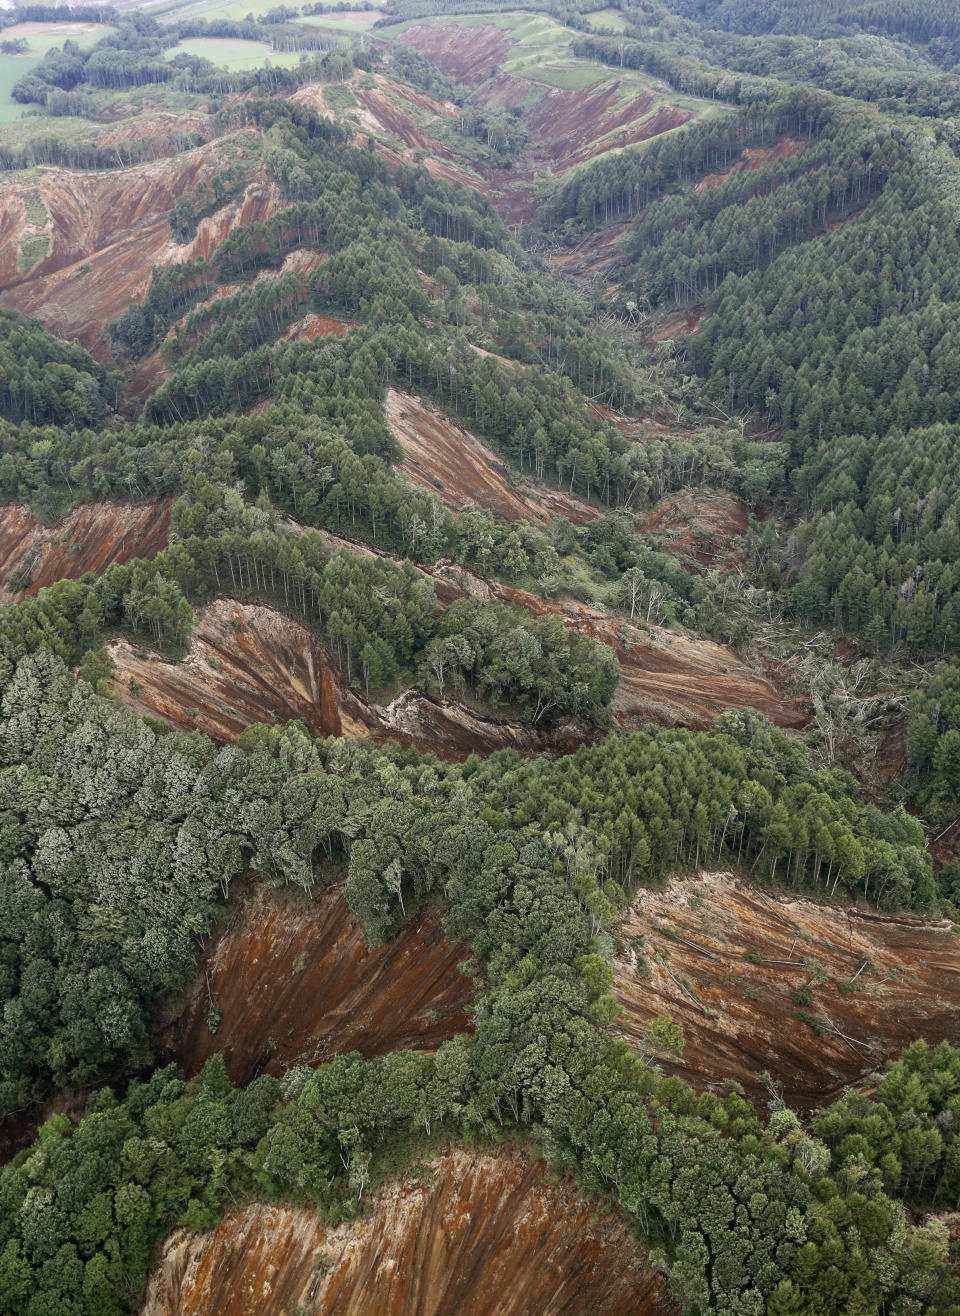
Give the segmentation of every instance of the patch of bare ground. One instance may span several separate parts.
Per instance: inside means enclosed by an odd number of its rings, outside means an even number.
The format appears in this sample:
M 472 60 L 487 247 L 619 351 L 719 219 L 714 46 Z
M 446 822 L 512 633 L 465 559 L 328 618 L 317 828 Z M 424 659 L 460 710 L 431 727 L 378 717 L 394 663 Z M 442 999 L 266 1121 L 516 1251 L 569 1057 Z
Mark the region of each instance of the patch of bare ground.
M 321 85 L 308 85 L 294 93 L 291 99 L 311 106 L 320 113 L 358 127 L 356 145 L 372 144 L 374 150 L 391 166 L 409 165 L 418 161 L 436 179 L 473 186 L 478 181 L 449 146 L 427 136 L 421 123 L 433 118 L 450 117 L 457 112 L 455 108 L 382 74 L 375 73 L 352 77 L 348 85 L 356 104 L 346 111 L 329 102 Z
M 271 184 L 251 183 L 242 198 L 200 222 L 195 238 L 188 244 L 173 244 L 168 219 L 173 202 L 185 191 L 213 175 L 222 163 L 222 143 L 217 142 L 146 165 L 103 172 L 75 173 L 65 169 L 42 169 L 35 185 L 49 216 L 46 227 L 49 243 L 47 255 L 27 272 L 18 271 L 19 238 L 27 219 L 21 196 L 23 185 L 8 182 L 0 191 L 0 213 L 13 212 L 16 221 L 0 247 L 0 300 L 7 309 L 22 311 L 38 318 L 48 328 L 102 355 L 106 350 L 103 326 L 147 294 L 152 266 L 209 257 L 217 243 L 236 225 L 262 222 L 275 210 L 279 194 Z
M 403 471 L 413 482 L 437 494 L 454 513 L 470 501 L 492 508 L 508 521 L 525 520 L 545 525 L 553 516 L 564 516 L 579 526 L 599 515 L 593 508 L 574 497 L 516 477 L 482 440 L 415 396 L 392 389 L 387 392 L 384 407 L 387 423 L 404 450 Z
M 678 1310 L 663 1278 L 633 1243 L 615 1216 L 598 1216 L 568 1182 L 546 1184 L 541 1164 L 515 1149 L 503 1148 L 490 1155 L 448 1149 L 439 1160 L 386 1185 L 374 1194 L 367 1219 L 326 1230 L 314 1212 L 255 1204 L 229 1216 L 213 1232 L 199 1236 L 179 1229 L 166 1240 L 159 1267 L 149 1285 L 141 1316 L 290 1316 L 296 1309 L 317 1316 L 538 1316 L 673 1316 Z
M 672 881 L 664 891 L 641 891 L 622 923 L 614 989 L 625 1010 L 618 1024 L 632 1041 L 641 1040 L 646 1022 L 665 1014 L 683 1025 L 686 1042 L 681 1060 L 663 1059 L 664 1067 L 701 1089 L 721 1086 L 726 1078 L 737 1080 L 755 1096 L 761 1091 L 757 1075 L 767 1071 L 792 1105 L 807 1109 L 829 1101 L 846 1085 L 862 1078 L 919 1036 L 935 1043 L 960 1038 L 960 942 L 950 923 L 849 907 L 825 906 L 797 897 L 765 894 L 728 873 L 710 873 Z
M 245 893 L 229 921 L 220 931 L 192 987 L 187 991 L 184 1012 L 154 1043 L 163 1056 L 176 1061 L 189 1076 L 199 1071 L 210 1055 L 221 1053 L 232 1081 L 244 1085 L 263 1072 L 279 1075 L 297 1063 L 316 1064 L 328 1056 L 357 1050 L 370 1057 L 408 1048 L 432 1052 L 444 1041 L 469 1028 L 465 1011 L 472 999 L 472 986 L 458 966 L 469 957 L 468 948 L 444 938 L 438 919 L 430 911 L 414 915 L 387 944 L 371 948 L 358 921 L 352 918 L 340 887 L 330 887 L 312 900 L 298 900 L 256 881 Z M 208 1025 L 208 1011 L 214 1007 L 221 1015 L 214 1034 Z
M 362 736 L 381 742 L 392 739 L 451 760 L 510 747 L 526 752 L 568 752 L 597 732 L 575 718 L 545 727 L 485 717 L 457 701 L 436 699 L 417 690 L 407 690 L 385 706 L 369 702 L 350 686 L 313 631 L 272 608 L 224 599 L 209 605 L 196 615 L 189 654 L 182 662 L 168 662 L 119 638 L 107 645 L 115 669 L 113 682 L 118 694 L 139 713 L 154 715 L 181 729 L 198 729 L 220 742 L 234 741 L 250 723 L 302 720 L 313 736 Z
M 123 563 L 135 558 L 151 559 L 166 546 L 173 500 L 166 499 L 155 505 L 97 503 L 84 505 L 68 515 L 60 524 L 52 528 L 42 525 L 25 506 L 13 505 L 0 508 L 0 599 L 22 597 L 63 578 L 77 579 L 87 572 L 101 572 L 113 563 Z
M 651 538 L 658 548 L 675 553 L 704 566 L 719 563 L 728 566 L 743 562 L 739 539 L 747 532 L 749 520 L 747 508 L 740 498 L 731 493 L 712 489 L 686 488 L 661 499 L 637 525 L 638 532 Z
M 551 253 L 551 262 L 565 274 L 574 277 L 593 277 L 610 273 L 622 263 L 623 257 L 620 245 L 632 226 L 629 220 L 592 230 L 573 248 L 561 249 Z
M 438 26 L 412 26 L 404 32 L 403 42 L 423 54 L 456 81 L 470 85 L 495 79 L 513 43 L 505 30 L 494 25 L 462 26 L 455 23 Z
M 314 313 L 310 313 L 290 326 L 281 337 L 290 340 L 312 340 L 318 337 L 328 336 L 343 337 L 351 326 L 344 321 Z
M 743 172 L 757 170 L 764 164 L 781 159 L 790 158 L 805 148 L 805 143 L 799 139 L 786 137 L 770 147 L 747 147 L 739 158 L 729 169 L 704 176 L 694 187 L 694 193 L 699 196 L 709 189 L 720 185 L 732 177 Z
M 752 706 L 778 725 L 798 728 L 808 719 L 800 702 L 783 691 L 768 676 L 747 665 L 727 646 L 654 626 L 640 627 L 621 617 L 576 602 L 547 600 L 522 590 L 487 581 L 490 595 L 518 605 L 533 615 L 558 614 L 576 630 L 611 646 L 617 655 L 622 676 L 612 706 L 618 726 L 630 731 L 646 721 L 704 729 L 726 708 Z
M 404 32 L 404 42 L 426 56 L 454 80 L 475 87 L 475 102 L 500 113 L 523 107 L 523 120 L 531 139 L 507 174 L 496 168 L 482 168 L 486 189 L 503 219 L 519 224 L 532 218 L 537 206 L 534 184 L 536 174 L 548 166 L 555 175 L 608 151 L 615 151 L 668 132 L 695 117 L 692 110 L 667 103 L 654 109 L 654 95 L 648 91 L 624 96 L 622 83 L 604 78 L 581 90 L 549 87 L 525 78 L 506 75 L 499 71 L 513 43 L 507 32 L 492 25 L 464 27 L 452 23 L 437 27 L 413 26 Z
M 705 306 L 701 304 L 692 307 L 666 312 L 653 319 L 647 331 L 649 337 L 655 342 L 685 337 L 696 332 L 705 313 Z

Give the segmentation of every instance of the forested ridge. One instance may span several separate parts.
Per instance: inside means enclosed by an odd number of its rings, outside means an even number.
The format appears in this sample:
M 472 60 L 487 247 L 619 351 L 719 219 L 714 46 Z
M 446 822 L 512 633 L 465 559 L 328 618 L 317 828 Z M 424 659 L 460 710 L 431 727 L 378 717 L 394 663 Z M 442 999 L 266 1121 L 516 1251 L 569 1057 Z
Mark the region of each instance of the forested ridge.
M 92 94 L 177 83 L 177 94 L 208 95 L 211 133 L 249 127 L 252 146 L 179 195 L 168 216 L 176 244 L 268 181 L 277 204 L 262 223 L 232 224 L 207 258 L 143 269 L 143 297 L 111 322 L 92 356 L 25 317 L 0 311 L 0 502 L 26 504 L 49 526 L 88 502 L 169 503 L 169 537 L 158 551 L 36 589 L 33 549 L 7 575 L 0 627 L 0 1117 L 40 1129 L 0 1171 L 0 1316 L 100 1316 L 137 1311 L 163 1239 L 177 1226 L 201 1232 L 249 1200 L 301 1205 L 332 1223 L 359 1219 L 378 1184 L 448 1144 L 519 1143 L 623 1220 L 693 1316 L 960 1316 L 960 1265 L 944 1214 L 960 1207 L 960 1046 L 925 1042 L 922 1000 L 900 1057 L 840 1031 L 863 1079 L 816 1112 L 790 1111 L 769 1075 L 757 1075 L 762 1105 L 731 1080 L 700 1092 L 668 1074 L 686 1039 L 675 1019 L 650 1019 L 638 1046 L 622 1040 L 615 968 L 629 955 L 622 921 L 643 890 L 707 869 L 733 872 L 787 927 L 791 898 L 835 904 L 892 927 L 935 918 L 949 955 L 960 904 L 960 862 L 950 858 L 960 782 L 960 553 L 957 470 L 957 249 L 956 25 L 949 7 L 837 0 L 757 6 L 745 0 L 554 6 L 576 75 L 638 70 L 697 103 L 689 124 L 557 174 L 527 170 L 529 103 L 517 108 L 514 149 L 461 155 L 478 187 L 442 179 L 351 114 L 320 115 L 289 92 L 376 69 L 462 107 L 461 138 L 490 127 L 490 105 L 411 48 L 385 46 L 394 22 L 443 13 L 451 0 L 400 0 L 362 43 L 343 48 L 283 6 L 257 19 L 158 18 L 90 9 L 118 31 L 88 51 L 51 50 L 16 92 L 52 117 L 90 111 Z M 340 1054 L 325 1046 L 285 1074 L 234 1087 L 221 1054 L 183 1074 L 161 1036 L 246 887 L 278 887 L 302 910 L 335 894 L 373 947 L 400 937 L 427 916 L 469 952 L 470 1026 L 432 1053 Z M 571 726 L 581 748 L 557 757 L 472 753 L 463 763 L 352 736 L 313 740 L 303 723 L 252 724 L 226 745 L 125 708 L 110 653 L 186 657 L 197 610 L 219 598 L 266 605 L 314 632 L 341 679 L 372 702 L 414 687 L 513 723 Z M 798 733 L 776 729 L 752 708 L 728 709 L 706 731 L 648 722 L 613 732 L 621 655 L 636 646 L 655 674 L 666 639 L 711 655 L 723 683 L 732 654 L 707 639 L 736 643 L 773 684 L 801 671 L 795 694 L 814 724 Z M 389 419 L 396 395 L 421 397 L 490 444 L 506 489 L 532 491 L 571 512 L 532 524 L 410 481 Z M 819 732 L 824 686 L 803 675 L 827 645 L 835 699 L 885 709 L 856 723 L 896 766 L 866 774 Z M 232 36 L 305 52 L 300 67 L 232 75 L 167 48 L 192 35 Z M 672 495 L 727 509 L 732 544 L 722 553 L 670 506 Z M 536 222 L 512 226 L 499 215 L 503 186 L 526 187 Z M 795 940 L 785 965 L 818 981 L 818 946 Z M 454 141 L 420 106 L 420 140 Z M 328 337 L 297 333 L 314 315 L 339 322 Z M 592 272 L 590 250 L 615 224 L 616 240 Z M 839 994 L 868 989 L 864 957 Z M 49 1114 L 56 1093 L 86 1113 Z M 483 0 L 457 0 L 456 13 L 486 13 Z M 207 975 L 207 1031 L 220 1025 Z M 714 1006 L 673 977 L 705 1015 Z

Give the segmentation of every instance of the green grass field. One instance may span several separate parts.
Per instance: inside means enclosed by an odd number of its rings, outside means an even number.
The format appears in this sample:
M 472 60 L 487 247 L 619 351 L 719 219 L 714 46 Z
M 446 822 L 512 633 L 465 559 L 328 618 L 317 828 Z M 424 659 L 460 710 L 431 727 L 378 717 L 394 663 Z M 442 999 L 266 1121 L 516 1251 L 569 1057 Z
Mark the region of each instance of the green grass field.
M 165 52 L 165 58 L 169 59 L 180 53 L 187 53 L 209 59 L 216 65 L 235 71 L 249 70 L 261 67 L 268 62 L 275 67 L 288 67 L 297 65 L 300 61 L 300 52 L 275 52 L 267 43 L 225 38 L 190 38 Z
M 22 36 L 28 43 L 28 52 L 22 55 L 0 55 L 0 124 L 11 123 L 20 118 L 28 107 L 13 100 L 10 94 L 13 84 L 38 64 L 49 49 L 61 46 L 66 39 L 74 40 L 82 49 L 88 49 L 116 29 L 103 25 L 88 25 L 90 30 L 82 32 L 63 32 L 63 26 L 74 27 L 81 24 L 26 24 L 4 29 L 3 34 L 4 40 Z
M 611 8 L 591 12 L 585 16 L 589 28 L 598 32 L 609 31 L 622 31 L 627 25 L 628 21 L 620 10 Z

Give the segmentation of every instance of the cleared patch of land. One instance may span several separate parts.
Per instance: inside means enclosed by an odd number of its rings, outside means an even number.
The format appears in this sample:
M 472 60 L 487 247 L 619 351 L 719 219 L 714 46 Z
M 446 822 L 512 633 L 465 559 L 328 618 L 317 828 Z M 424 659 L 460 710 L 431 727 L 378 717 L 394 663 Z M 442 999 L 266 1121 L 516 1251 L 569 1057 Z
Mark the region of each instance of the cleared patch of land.
M 678 1311 L 663 1278 L 637 1249 L 617 1217 L 598 1215 L 566 1179 L 556 1186 L 543 1181 L 541 1164 L 515 1149 L 503 1148 L 492 1154 L 453 1149 L 375 1192 L 367 1219 L 325 1230 L 313 1211 L 254 1204 L 228 1216 L 214 1231 L 199 1236 L 180 1229 L 168 1238 L 142 1308 L 142 1316 L 286 1316 L 298 1309 L 319 1316 L 530 1316 L 673 1316 Z
M 916 917 L 843 906 L 823 905 L 793 896 L 765 893 L 727 873 L 707 873 L 674 880 L 662 891 L 641 891 L 621 925 L 615 992 L 625 1009 L 619 1023 L 630 1040 L 642 1041 L 645 1025 L 656 1015 L 666 1015 L 683 1025 L 686 1040 L 682 1058 L 663 1057 L 665 1067 L 698 1087 L 720 1087 L 727 1077 L 740 1082 L 756 1096 L 763 1090 L 757 1076 L 766 1071 L 791 1105 L 808 1108 L 830 1101 L 844 1085 L 861 1079 L 920 1035 L 932 1043 L 960 1037 L 960 941 L 948 920 L 926 922 Z
M 334 886 L 306 901 L 258 883 L 252 885 L 221 932 L 186 998 L 186 1008 L 157 1044 L 190 1075 L 199 1071 L 211 1054 L 221 1053 L 233 1082 L 246 1085 L 262 1071 L 279 1075 L 297 1063 L 315 1064 L 333 1054 L 357 1050 L 370 1057 L 406 1048 L 433 1051 L 444 1041 L 469 1027 L 464 1011 L 472 999 L 472 985 L 457 967 L 470 955 L 466 946 L 445 939 L 436 916 L 428 912 L 416 915 L 387 943 L 374 949 L 366 942 L 360 923 L 352 918 L 340 888 Z M 210 1009 L 217 1011 L 216 1030 L 210 1028 Z

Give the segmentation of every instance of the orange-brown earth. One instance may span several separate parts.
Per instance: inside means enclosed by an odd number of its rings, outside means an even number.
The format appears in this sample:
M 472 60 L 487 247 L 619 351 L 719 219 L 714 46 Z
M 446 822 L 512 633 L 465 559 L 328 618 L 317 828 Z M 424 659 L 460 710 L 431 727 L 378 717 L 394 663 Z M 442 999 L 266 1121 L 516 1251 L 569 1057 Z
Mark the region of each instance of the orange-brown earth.
M 706 175 L 694 186 L 694 193 L 699 196 L 710 188 L 718 186 L 739 173 L 756 170 L 768 162 L 789 158 L 805 148 L 805 143 L 799 139 L 787 137 L 768 147 L 753 147 L 745 148 L 741 156 L 731 167 L 724 171 Z
M 107 646 L 115 669 L 113 684 L 120 696 L 140 713 L 158 716 L 179 728 L 200 730 L 218 741 L 234 741 L 251 722 L 302 720 L 313 736 L 365 736 L 381 742 L 391 739 L 456 760 L 510 746 L 524 752 L 568 752 L 596 733 L 589 725 L 573 718 L 546 728 L 486 718 L 457 701 L 436 699 L 416 690 L 405 691 L 385 707 L 368 701 L 352 689 L 313 632 L 272 608 L 226 600 L 214 602 L 196 615 L 188 658 L 178 663 L 168 662 L 119 638 Z
M 513 222 L 529 220 L 538 205 L 533 189 L 534 176 L 547 166 L 557 175 L 606 151 L 649 140 L 689 121 L 694 115 L 690 109 L 668 104 L 654 110 L 654 96 L 648 91 L 625 95 L 622 82 L 599 77 L 594 85 L 578 90 L 547 86 L 529 79 L 498 72 L 513 43 L 506 31 L 490 25 L 464 27 L 451 22 L 442 26 L 412 26 L 403 33 L 403 42 L 419 51 L 456 81 L 473 86 L 476 103 L 498 112 L 519 108 L 531 139 L 505 178 L 502 169 L 482 169 L 487 189 L 502 217 Z
M 428 912 L 416 915 L 386 944 L 373 948 L 366 942 L 360 923 L 352 918 L 340 887 L 331 887 L 311 900 L 295 898 L 257 882 L 246 891 L 233 916 L 221 930 L 194 983 L 181 1016 L 157 1040 L 158 1049 L 191 1076 L 215 1053 L 221 1053 L 232 1081 L 244 1086 L 263 1071 L 276 1075 L 299 1063 L 314 1065 L 333 1054 L 357 1051 L 372 1057 L 407 1048 L 433 1052 L 444 1041 L 469 1028 L 465 1011 L 472 999 L 472 985 L 458 967 L 470 954 L 465 946 L 445 939 L 436 916 Z M 215 1033 L 211 1033 L 207 1019 L 209 1009 L 223 1012 Z
M 508 471 L 507 467 L 483 441 L 417 397 L 390 388 L 383 406 L 389 427 L 404 450 L 403 472 L 415 483 L 437 494 L 447 507 L 456 512 L 471 500 L 491 508 L 510 521 L 524 520 L 543 525 L 554 516 L 565 516 L 576 525 L 584 524 L 599 514 L 589 505 L 572 496 L 529 482 Z
M 313 735 L 365 735 L 381 741 L 391 738 L 455 759 L 510 746 L 525 752 L 566 752 L 597 733 L 591 726 L 573 719 L 544 728 L 484 717 L 460 703 L 409 690 L 384 706 L 368 702 L 352 689 L 313 632 L 274 609 L 222 599 L 197 613 L 188 657 L 173 664 L 120 638 L 109 643 L 117 690 L 137 711 L 158 716 L 181 728 L 197 728 L 221 741 L 235 739 L 250 722 L 303 720 Z M 536 615 L 557 612 L 571 626 L 614 647 L 621 666 L 621 683 L 613 706 L 618 723 L 628 730 L 644 719 L 703 728 L 724 708 L 752 704 L 779 725 L 798 726 L 806 720 L 798 703 L 780 692 L 770 679 L 747 666 L 726 646 L 657 628 L 642 629 L 604 611 L 569 601 L 557 602 L 486 580 L 448 562 L 430 572 L 442 605 L 467 594 L 502 599 Z M 56 530 L 46 530 L 21 506 L 0 510 L 0 582 L 28 565 L 31 589 L 136 557 L 152 557 L 165 545 L 170 515 L 169 501 L 153 507 L 95 503 L 76 510 Z M 333 550 L 346 542 L 329 537 Z
M 0 508 L 0 598 L 36 593 L 38 589 L 64 578 L 75 579 L 90 571 L 101 572 L 113 563 L 122 563 L 135 558 L 152 559 L 167 543 L 172 503 L 169 499 L 153 505 L 98 503 L 84 505 L 71 513 L 55 528 L 44 527 L 24 506 L 10 505 Z M 12 577 L 17 588 L 12 590 L 7 583 Z
M 739 542 L 748 529 L 749 519 L 746 505 L 734 494 L 712 489 L 687 488 L 663 497 L 638 524 L 638 531 L 651 538 L 657 547 L 693 559 L 701 566 L 720 562 L 729 566 L 743 560 Z
M 263 221 L 275 210 L 277 195 L 274 186 L 252 182 L 242 197 L 201 222 L 193 242 L 180 246 L 172 243 L 168 215 L 175 200 L 186 190 L 213 175 L 222 164 L 223 148 L 219 141 L 146 165 L 109 171 L 78 173 L 59 168 L 43 168 L 34 184 L 6 183 L 0 190 L 0 212 L 14 215 L 13 227 L 7 222 L 0 247 L 0 302 L 7 308 L 34 315 L 48 328 L 102 354 L 105 349 L 102 327 L 147 293 L 152 265 L 205 258 L 233 226 Z M 45 231 L 50 239 L 46 256 L 25 273 L 17 270 L 20 239 L 27 222 L 22 193 L 38 189 L 48 216 Z M 238 156 L 244 154 L 243 133 L 233 138 Z
M 358 145 L 370 144 L 388 164 L 395 166 L 418 163 L 437 179 L 474 186 L 478 183 L 477 177 L 450 147 L 427 136 L 422 125 L 441 117 L 453 117 L 456 109 L 385 75 L 364 73 L 353 77 L 347 85 L 356 103 L 346 111 L 328 101 L 323 86 L 316 84 L 305 86 L 294 93 L 291 100 L 311 106 L 321 114 L 355 124 L 359 130 L 356 139 Z
M 615 1216 L 597 1216 L 567 1180 L 556 1186 L 544 1182 L 542 1165 L 519 1151 L 505 1147 L 490 1155 L 454 1149 L 374 1193 L 369 1218 L 327 1230 L 313 1212 L 255 1204 L 227 1217 L 213 1232 L 198 1236 L 179 1229 L 167 1239 L 158 1270 L 151 1280 L 140 1316 L 290 1316 L 298 1310 L 309 1316 L 531 1316 L 672 1316 L 678 1310 L 661 1275 L 635 1247 Z
M 799 702 L 781 691 L 771 678 L 748 666 L 727 646 L 654 626 L 642 628 L 621 617 L 571 601 L 551 601 L 513 587 L 487 582 L 489 595 L 520 606 L 533 615 L 558 614 L 576 630 L 613 647 L 620 664 L 621 680 L 612 706 L 617 723 L 625 730 L 635 729 L 644 720 L 699 729 L 707 727 L 726 708 L 752 706 L 778 725 L 797 728 L 808 720 Z
M 694 879 L 676 879 L 663 891 L 641 891 L 622 924 L 614 990 L 625 1008 L 619 1024 L 632 1041 L 641 1041 L 645 1023 L 663 1014 L 683 1025 L 686 1042 L 681 1060 L 663 1058 L 664 1067 L 700 1088 L 722 1085 L 725 1078 L 736 1079 L 755 1095 L 761 1089 L 756 1075 L 767 1071 L 790 1103 L 806 1109 L 832 1099 L 843 1086 L 862 1078 L 919 1036 L 934 1042 L 960 1039 L 960 942 L 949 921 L 926 922 L 914 917 L 816 903 L 795 897 L 766 895 L 727 873 L 705 873 Z

